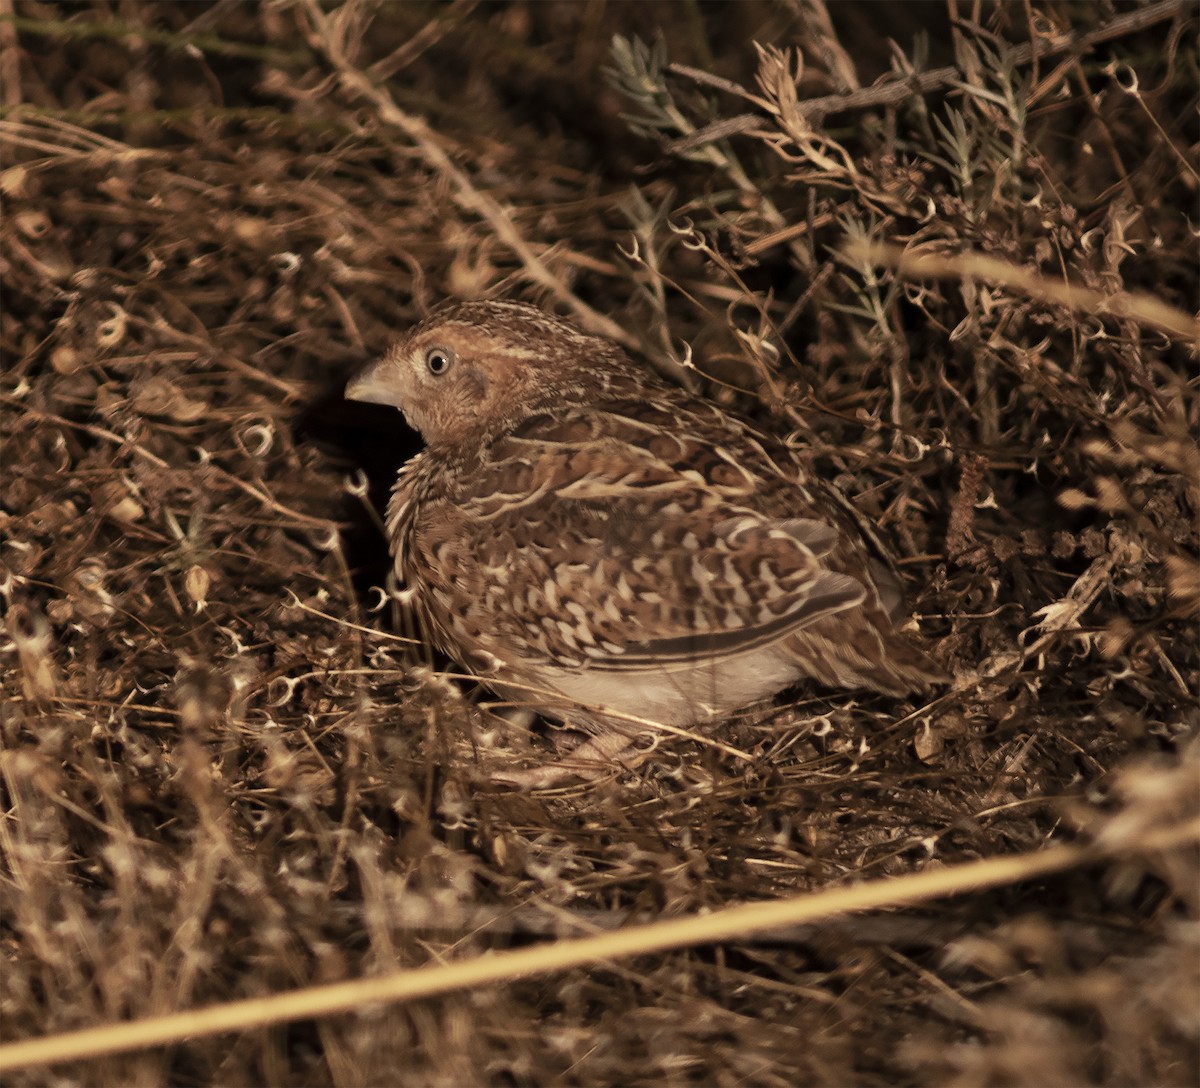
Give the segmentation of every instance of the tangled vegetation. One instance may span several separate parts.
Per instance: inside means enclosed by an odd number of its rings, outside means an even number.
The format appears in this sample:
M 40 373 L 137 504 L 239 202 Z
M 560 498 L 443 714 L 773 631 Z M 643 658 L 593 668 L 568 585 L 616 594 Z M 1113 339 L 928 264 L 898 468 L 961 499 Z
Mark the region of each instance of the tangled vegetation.
M 762 901 L 1084 843 L 1090 862 L 956 896 L 367 1007 L 6 1071 L 5 1084 L 240 1084 L 1193 1085 L 1200 1076 L 1197 870 L 1200 564 L 1197 368 L 1197 15 L 1187 3 L 576 3 L 61 3 L 21 0 L 0 9 L 3 497 L 0 884 L 0 1044 L 487 955 Z M 917 623 L 956 680 L 928 704 L 802 687 L 699 738 L 664 738 L 649 760 L 604 782 L 524 793 L 489 786 L 486 771 L 501 749 L 554 745 L 547 723 L 520 723 L 412 638 L 403 601 L 391 592 L 379 514 L 396 469 L 418 446 L 395 412 L 344 403 L 345 378 L 440 299 L 522 297 L 564 314 L 790 441 L 868 515 L 899 557 Z

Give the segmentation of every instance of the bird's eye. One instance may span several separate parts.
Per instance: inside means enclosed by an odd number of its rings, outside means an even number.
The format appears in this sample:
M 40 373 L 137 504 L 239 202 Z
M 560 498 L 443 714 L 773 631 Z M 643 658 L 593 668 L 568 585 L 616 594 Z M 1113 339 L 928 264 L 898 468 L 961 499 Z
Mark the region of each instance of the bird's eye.
M 452 365 L 453 355 L 447 348 L 433 347 L 428 350 L 425 357 L 427 369 L 433 376 L 441 376 L 448 372 Z

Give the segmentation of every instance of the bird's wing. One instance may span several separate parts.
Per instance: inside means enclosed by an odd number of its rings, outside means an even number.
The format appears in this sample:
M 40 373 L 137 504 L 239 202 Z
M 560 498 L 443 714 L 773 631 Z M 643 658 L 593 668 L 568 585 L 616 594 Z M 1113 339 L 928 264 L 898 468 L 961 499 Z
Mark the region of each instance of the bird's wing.
M 718 413 L 680 420 L 674 408 L 642 404 L 535 417 L 493 445 L 479 464 L 457 474 L 453 492 L 424 505 L 408 541 L 436 623 L 455 632 L 451 642 L 499 646 L 527 661 L 617 671 L 672 666 L 747 652 L 785 637 L 820 618 L 858 605 L 874 590 L 830 558 L 844 547 L 835 512 L 788 474 L 754 437 Z

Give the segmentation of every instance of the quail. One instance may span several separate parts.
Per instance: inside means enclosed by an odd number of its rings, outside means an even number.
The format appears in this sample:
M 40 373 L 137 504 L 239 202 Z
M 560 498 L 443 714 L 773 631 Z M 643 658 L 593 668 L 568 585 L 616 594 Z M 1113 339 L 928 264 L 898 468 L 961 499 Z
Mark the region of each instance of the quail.
M 834 688 L 863 688 L 898 696 L 925 690 L 944 679 L 941 669 L 893 622 L 903 601 L 898 580 L 869 528 L 838 493 L 810 476 L 790 448 L 715 405 L 654 375 L 616 346 L 530 304 L 512 301 L 471 301 L 446 304 L 416 325 L 347 385 L 347 398 L 396 406 L 427 445 L 400 470 L 385 520 L 396 571 L 433 643 L 495 691 L 582 731 L 589 738 L 564 759 L 492 778 L 512 784 L 549 785 L 573 776 L 592 777 L 608 767 L 652 721 L 682 728 L 719 718 L 806 679 Z

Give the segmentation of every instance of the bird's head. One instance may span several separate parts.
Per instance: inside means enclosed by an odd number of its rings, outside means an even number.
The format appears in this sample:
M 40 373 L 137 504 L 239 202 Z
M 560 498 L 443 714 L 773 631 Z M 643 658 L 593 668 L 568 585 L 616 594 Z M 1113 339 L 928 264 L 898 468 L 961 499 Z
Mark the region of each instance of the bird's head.
M 585 334 L 566 321 L 526 303 L 503 301 L 472 301 L 444 305 L 407 332 L 378 360 L 349 381 L 345 393 L 348 399 L 392 405 L 400 410 L 431 447 L 457 448 L 500 433 L 547 405 L 562 402 L 575 403 L 602 395 L 623 380 L 636 379 L 636 369 L 621 349 L 609 340 Z

